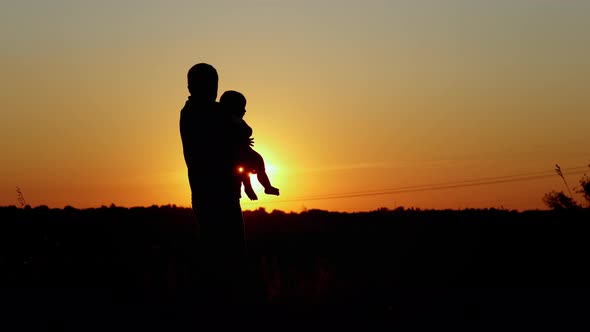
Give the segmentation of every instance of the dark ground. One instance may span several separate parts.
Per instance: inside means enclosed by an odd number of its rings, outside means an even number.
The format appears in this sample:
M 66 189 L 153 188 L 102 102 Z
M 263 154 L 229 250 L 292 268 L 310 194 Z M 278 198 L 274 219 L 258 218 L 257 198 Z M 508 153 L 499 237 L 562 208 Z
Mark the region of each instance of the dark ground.
M 415 330 L 448 328 L 470 330 L 530 329 L 542 327 L 563 330 L 587 330 L 590 326 L 590 268 L 590 210 L 519 212 L 493 209 L 450 211 L 401 209 L 349 214 L 312 210 L 297 214 L 260 210 L 244 213 L 249 249 L 249 298 L 245 305 L 216 307 L 203 300 L 194 280 L 199 259 L 191 209 L 168 206 L 130 209 L 113 207 L 81 210 L 68 207 L 64 209 L 0 207 L 0 277 L 1 329 L 7 331 L 35 328 L 79 330 L 210 330 L 210 324 L 224 329 L 231 326 L 273 331 L 296 330 Z

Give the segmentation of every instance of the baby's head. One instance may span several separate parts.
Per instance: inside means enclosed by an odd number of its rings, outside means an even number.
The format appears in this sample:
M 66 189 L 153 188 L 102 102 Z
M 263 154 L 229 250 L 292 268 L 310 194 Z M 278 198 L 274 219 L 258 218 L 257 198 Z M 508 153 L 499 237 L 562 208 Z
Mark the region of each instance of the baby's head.
M 241 118 L 243 117 L 246 111 L 245 107 L 246 105 L 246 99 L 243 94 L 232 90 L 224 92 L 220 99 L 220 106 L 225 110 Z

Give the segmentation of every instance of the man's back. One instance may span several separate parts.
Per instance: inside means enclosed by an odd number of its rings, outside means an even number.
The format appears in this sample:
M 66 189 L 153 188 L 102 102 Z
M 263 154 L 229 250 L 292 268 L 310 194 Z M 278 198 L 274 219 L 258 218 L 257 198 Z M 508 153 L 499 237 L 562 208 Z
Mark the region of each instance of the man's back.
M 193 201 L 198 200 L 221 199 L 239 199 L 240 191 L 240 182 L 235 170 L 235 146 L 232 127 L 227 118 L 222 115 L 216 102 L 200 102 L 190 98 L 181 111 L 180 122 L 180 130 L 185 161 L 187 165 L 190 185 L 193 197 Z

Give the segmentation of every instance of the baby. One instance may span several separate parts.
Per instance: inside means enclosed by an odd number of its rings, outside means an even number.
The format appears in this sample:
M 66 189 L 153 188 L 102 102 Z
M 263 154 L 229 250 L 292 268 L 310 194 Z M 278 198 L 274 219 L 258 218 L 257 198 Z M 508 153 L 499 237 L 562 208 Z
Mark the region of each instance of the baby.
M 258 200 L 257 196 L 254 191 L 251 184 L 249 174 L 257 174 L 257 178 L 259 182 L 264 188 L 265 193 L 271 195 L 279 195 L 279 189 L 272 186 L 268 177 L 265 171 L 264 161 L 261 155 L 252 149 L 253 141 L 251 137 L 252 133 L 252 128 L 242 119 L 246 112 L 246 99 L 243 94 L 231 90 L 223 93 L 220 99 L 220 104 L 221 112 L 226 112 L 235 123 L 238 133 L 238 137 L 244 141 L 240 145 L 238 160 L 241 162 L 238 170 L 242 175 L 241 179 L 247 196 L 252 200 Z

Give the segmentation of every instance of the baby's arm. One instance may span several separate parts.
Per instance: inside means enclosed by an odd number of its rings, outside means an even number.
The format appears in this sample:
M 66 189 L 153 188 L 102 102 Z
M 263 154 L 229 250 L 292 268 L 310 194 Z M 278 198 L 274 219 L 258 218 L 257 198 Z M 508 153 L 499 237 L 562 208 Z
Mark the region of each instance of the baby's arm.
M 253 132 L 252 128 L 242 119 L 241 122 L 241 131 L 242 131 L 241 135 L 245 138 L 248 145 L 249 146 L 254 146 L 254 140 L 252 136 Z

